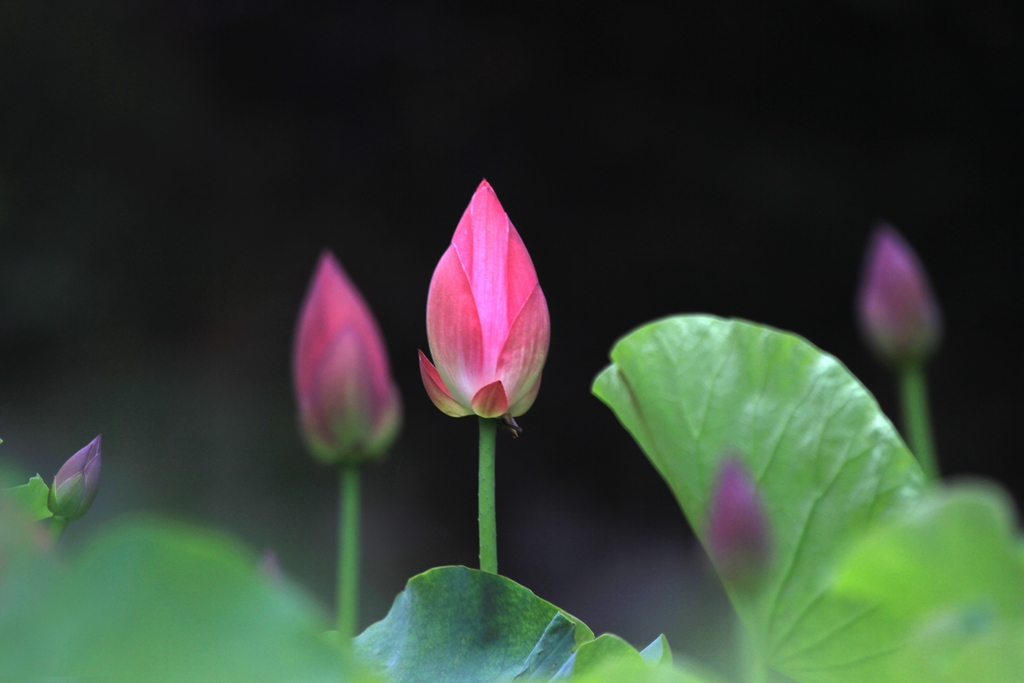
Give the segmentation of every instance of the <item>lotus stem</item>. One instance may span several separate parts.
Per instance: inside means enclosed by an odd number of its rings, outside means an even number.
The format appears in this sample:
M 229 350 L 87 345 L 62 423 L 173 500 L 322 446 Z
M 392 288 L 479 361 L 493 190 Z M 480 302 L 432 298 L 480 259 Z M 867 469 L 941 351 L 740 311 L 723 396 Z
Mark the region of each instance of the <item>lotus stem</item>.
M 344 465 L 340 468 L 339 535 L 339 549 L 337 593 L 337 630 L 343 647 L 350 648 L 355 632 L 358 612 L 359 562 L 360 542 L 359 538 L 360 496 L 360 465 Z
M 496 538 L 495 487 L 495 447 L 497 419 L 480 417 L 479 422 L 479 482 L 478 486 L 479 512 L 478 518 L 480 551 L 480 570 L 494 574 L 498 574 Z
M 55 546 L 62 536 L 69 523 L 67 518 L 60 516 L 53 516 L 50 521 L 49 528 L 49 537 Z
M 926 380 L 923 363 L 919 362 L 908 362 L 899 369 L 899 380 L 904 431 L 909 443 L 910 449 L 917 458 L 928 481 L 935 481 L 939 474 L 933 439 L 929 407 L 928 406 Z

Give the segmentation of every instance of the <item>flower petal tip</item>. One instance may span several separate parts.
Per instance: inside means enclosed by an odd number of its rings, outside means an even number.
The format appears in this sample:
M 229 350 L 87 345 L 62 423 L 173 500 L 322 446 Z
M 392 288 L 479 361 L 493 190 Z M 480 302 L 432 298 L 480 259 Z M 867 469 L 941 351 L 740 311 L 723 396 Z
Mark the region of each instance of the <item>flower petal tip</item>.
M 421 378 L 428 395 L 437 408 L 447 415 L 454 417 L 460 417 L 472 414 L 473 413 L 460 405 L 453 397 L 445 385 L 437 370 L 424 353 L 420 349 L 419 359 Z

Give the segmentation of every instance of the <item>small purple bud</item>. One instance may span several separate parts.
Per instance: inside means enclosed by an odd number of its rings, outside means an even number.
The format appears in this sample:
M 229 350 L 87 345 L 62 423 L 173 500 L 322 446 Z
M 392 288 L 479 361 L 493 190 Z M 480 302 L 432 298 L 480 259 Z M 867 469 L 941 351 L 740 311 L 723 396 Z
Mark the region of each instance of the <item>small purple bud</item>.
M 94 440 L 71 457 L 59 470 L 49 493 L 48 506 L 53 515 L 73 522 L 86 514 L 96 496 L 99 487 L 101 463 L 101 436 L 98 435 Z
M 881 358 L 896 363 L 924 361 L 939 344 L 942 326 L 941 313 L 922 265 L 911 247 L 893 227 L 882 223 L 875 230 L 866 254 L 858 299 L 858 310 L 860 326 L 868 343 Z
M 762 499 L 755 483 L 748 473 L 742 461 L 736 455 L 728 455 L 721 462 L 711 497 L 706 530 L 706 542 L 709 554 L 719 573 L 726 579 L 734 582 L 747 583 L 758 578 L 770 562 L 772 547 L 767 516 Z

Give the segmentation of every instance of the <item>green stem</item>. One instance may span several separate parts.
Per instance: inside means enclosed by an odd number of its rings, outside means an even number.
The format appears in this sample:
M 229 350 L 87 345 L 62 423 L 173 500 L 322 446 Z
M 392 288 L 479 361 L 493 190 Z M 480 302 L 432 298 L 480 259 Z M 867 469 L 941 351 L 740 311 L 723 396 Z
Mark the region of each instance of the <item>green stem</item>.
M 928 405 L 926 381 L 923 363 L 913 362 L 903 365 L 899 370 L 899 380 L 904 428 L 911 450 L 917 458 L 927 478 L 932 481 L 938 479 L 938 468 L 933 441 L 930 414 Z
M 359 554 L 360 472 L 359 465 L 343 465 L 340 472 L 339 531 L 339 548 L 337 594 L 337 627 L 343 647 L 348 648 L 354 636 L 358 612 Z
M 741 649 L 743 669 L 742 675 L 744 683 L 768 683 L 768 670 L 762 657 L 761 652 L 750 633 L 745 627 L 742 620 L 737 619 L 737 640 Z
M 479 480 L 478 485 L 479 513 L 478 517 L 480 550 L 480 570 L 487 572 L 497 574 L 497 551 L 495 501 L 495 444 L 497 419 L 480 417 L 479 422 Z
M 49 534 L 52 542 L 55 546 L 62 536 L 69 523 L 69 520 L 63 517 L 57 516 L 52 516 L 49 527 Z

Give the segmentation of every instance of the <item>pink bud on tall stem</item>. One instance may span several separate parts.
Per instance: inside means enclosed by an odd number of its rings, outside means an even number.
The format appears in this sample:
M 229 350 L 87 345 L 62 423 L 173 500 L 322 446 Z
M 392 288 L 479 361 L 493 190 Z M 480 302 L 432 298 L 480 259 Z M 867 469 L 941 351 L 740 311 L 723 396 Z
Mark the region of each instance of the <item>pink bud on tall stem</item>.
M 878 356 L 894 365 L 898 376 L 903 416 L 903 431 L 927 478 L 932 481 L 938 478 L 939 470 L 932 432 L 924 368 L 925 362 L 938 345 L 942 331 L 942 319 L 940 309 L 928 282 L 924 269 L 913 250 L 893 227 L 883 224 L 876 228 L 866 255 L 858 302 L 859 321 L 865 338 Z
M 885 360 L 898 364 L 923 361 L 937 347 L 941 334 L 941 314 L 922 265 L 911 247 L 891 225 L 883 224 L 876 228 L 866 254 L 858 301 L 859 322 L 866 339 L 876 353 Z
M 434 273 L 427 299 L 427 336 L 434 364 L 420 351 L 421 377 L 429 396 L 442 412 L 455 417 L 474 414 L 487 418 L 525 414 L 536 398 L 549 345 L 550 323 L 546 301 L 529 254 L 490 185 L 484 180 L 478 187 Z
M 327 250 L 322 255 L 303 304 L 295 335 L 293 371 L 301 428 L 306 442 L 315 458 L 327 463 L 357 464 L 380 457 L 396 437 L 401 421 L 401 402 L 399 392 L 391 376 L 384 341 L 370 310 L 333 255 Z

